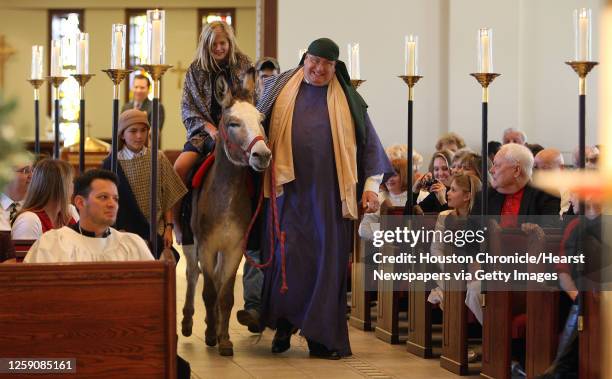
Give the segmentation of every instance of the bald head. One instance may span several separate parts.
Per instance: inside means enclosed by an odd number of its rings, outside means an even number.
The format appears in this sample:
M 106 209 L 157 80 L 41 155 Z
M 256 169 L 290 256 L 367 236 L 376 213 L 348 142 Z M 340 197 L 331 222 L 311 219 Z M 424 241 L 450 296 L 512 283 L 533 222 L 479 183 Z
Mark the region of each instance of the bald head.
M 542 170 L 552 170 L 561 169 L 564 164 L 564 160 L 560 151 L 556 149 L 552 148 L 546 148 L 537 153 L 534 160 L 534 168 Z

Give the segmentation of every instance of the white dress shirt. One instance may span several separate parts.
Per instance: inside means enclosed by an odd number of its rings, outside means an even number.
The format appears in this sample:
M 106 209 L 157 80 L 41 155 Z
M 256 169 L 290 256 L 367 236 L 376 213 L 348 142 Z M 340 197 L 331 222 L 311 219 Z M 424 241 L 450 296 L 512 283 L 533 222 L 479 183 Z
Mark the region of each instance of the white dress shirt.
M 21 201 L 16 202 L 9 197 L 4 193 L 0 193 L 0 231 L 11 231 L 10 218 L 10 208 L 13 203 L 17 203 L 17 211 L 19 211 L 22 205 Z

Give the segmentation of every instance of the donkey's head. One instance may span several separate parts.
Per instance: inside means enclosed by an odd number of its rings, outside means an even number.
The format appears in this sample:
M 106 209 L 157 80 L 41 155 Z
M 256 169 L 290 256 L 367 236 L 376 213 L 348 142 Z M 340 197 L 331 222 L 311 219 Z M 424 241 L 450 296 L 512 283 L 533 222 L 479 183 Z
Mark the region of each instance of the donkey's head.
M 219 130 L 225 153 L 230 161 L 235 165 L 252 167 L 255 171 L 263 171 L 269 166 L 271 158 L 271 152 L 266 143 L 266 138 L 262 123 L 264 115 L 257 110 L 253 104 L 254 99 L 255 77 L 255 70 L 249 70 L 243 79 L 241 88 L 235 88 L 233 94 L 225 79 L 220 75 L 215 84 L 215 96 L 218 102 L 222 107 L 222 117 L 219 126 Z

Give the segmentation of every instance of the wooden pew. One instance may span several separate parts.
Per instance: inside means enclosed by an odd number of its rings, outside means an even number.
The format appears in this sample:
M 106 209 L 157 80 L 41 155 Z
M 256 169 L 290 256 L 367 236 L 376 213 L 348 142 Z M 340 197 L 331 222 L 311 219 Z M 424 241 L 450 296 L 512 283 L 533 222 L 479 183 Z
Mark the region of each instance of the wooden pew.
M 371 306 L 371 302 L 376 300 L 376 291 L 368 291 L 364 282 L 366 273 L 365 250 L 365 243 L 360 237 L 358 232 L 361 216 L 359 222 L 355 222 L 354 233 L 351 272 L 351 309 L 349 321 L 350 325 L 364 331 L 372 331 Z
M 175 267 L 171 261 L 148 261 L 144 262 L 120 262 L 96 263 L 0 265 L 0 357 L 25 358 L 75 358 L 77 377 L 98 378 L 176 378 L 176 326 Z
M 395 281 L 379 281 L 378 286 L 377 321 L 375 332 L 376 337 L 388 343 L 395 344 L 400 343 L 399 326 L 399 318 L 400 298 L 403 294 Z M 388 229 L 392 229 L 396 226 L 402 225 L 395 217 L 392 223 L 390 219 L 381 218 L 381 230 Z M 381 208 L 381 214 L 385 214 L 395 216 L 399 216 L 403 215 L 404 207 L 390 207 L 385 210 Z M 402 267 L 396 267 L 392 264 L 381 264 L 381 268 L 386 272 L 402 271 Z M 386 245 L 383 247 L 385 255 L 395 254 L 390 249 L 397 249 L 397 247 Z
M 526 359 L 528 377 L 546 369 L 556 354 L 557 336 L 558 295 L 549 296 L 549 292 L 523 292 L 499 290 L 504 288 L 504 284 L 497 284 L 499 289 L 495 289 L 489 284 L 493 290 L 488 291 L 485 298 L 485 306 L 483 310 L 483 356 L 481 377 L 485 378 L 506 379 L 510 378 L 512 327 L 513 316 L 521 311 L 527 313 L 526 340 L 527 340 Z M 530 254 L 539 254 L 545 247 L 557 252 L 556 244 L 560 241 L 560 231 L 548 231 L 549 238 L 545 238 L 545 233 L 540 234 L 536 229 L 524 232 L 520 229 L 499 229 L 496 224 L 489 227 L 490 235 L 489 252 L 494 255 L 511 255 L 517 252 L 526 252 Z M 495 268 L 505 271 L 511 270 L 507 264 L 488 268 L 488 272 Z M 517 268 L 519 271 L 534 270 L 525 265 Z
M 468 375 L 468 309 L 465 304 L 466 292 L 466 283 L 463 281 L 452 280 L 450 281 L 445 281 L 444 300 L 443 329 L 442 354 L 440 358 L 440 366 L 445 369 L 457 375 Z M 459 272 L 465 268 L 461 265 L 445 264 L 445 272 Z
M 12 240 L 12 243 L 14 247 L 14 256 L 17 262 L 22 262 L 25 257 L 32 246 L 36 241 L 37 240 Z
M 527 307 L 526 312 L 527 316 L 526 337 L 526 370 L 527 376 L 531 378 L 543 373 L 550 365 L 554 360 L 558 348 L 559 324 L 559 306 L 560 294 L 558 289 L 548 290 L 543 289 L 542 291 L 537 291 L 531 290 L 526 293 L 526 299 Z M 562 234 L 560 229 L 545 229 L 545 251 L 556 254 L 559 250 Z M 548 272 L 552 272 L 553 267 L 547 269 Z M 535 272 L 531 268 L 530 266 L 529 272 Z
M 432 304 L 427 301 L 429 292 L 424 283 L 410 283 L 408 293 L 408 316 L 409 326 L 407 343 L 407 351 L 423 358 L 429 358 L 433 357 L 432 339 L 432 322 L 431 318 L 432 310 Z M 424 227 L 424 230 L 434 230 L 437 219 L 437 214 L 428 214 L 420 216 L 415 216 L 416 228 Z M 418 253 L 428 253 L 430 250 L 430 242 L 416 244 L 415 251 Z M 429 269 L 425 266 L 420 270 L 425 271 Z
M 482 366 L 480 376 L 484 378 L 497 379 L 510 379 L 512 327 L 513 308 L 513 293 L 509 291 L 499 290 L 505 286 L 499 284 L 499 288 L 495 289 L 493 283 L 489 283 L 490 290 L 486 293 L 483 308 Z M 506 229 L 502 231 L 494 221 L 489 228 L 489 253 L 495 255 L 511 254 L 520 251 L 526 251 L 527 242 L 526 235 L 519 229 Z M 508 270 L 501 266 L 489 266 L 488 271 L 495 269 Z

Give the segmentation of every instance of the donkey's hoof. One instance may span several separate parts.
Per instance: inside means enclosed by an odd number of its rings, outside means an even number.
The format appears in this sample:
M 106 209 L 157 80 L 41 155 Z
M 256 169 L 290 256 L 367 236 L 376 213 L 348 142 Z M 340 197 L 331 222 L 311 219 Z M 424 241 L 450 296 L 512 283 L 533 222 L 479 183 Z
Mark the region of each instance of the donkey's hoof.
M 181 331 L 183 336 L 187 337 L 191 336 L 192 332 L 192 328 L 193 322 L 186 322 L 184 319 L 182 322 L 182 327 Z
M 218 351 L 221 356 L 233 356 L 233 344 L 229 341 L 219 343 Z
M 211 337 L 207 336 L 205 338 L 205 342 L 207 346 L 213 347 L 217 345 L 217 340 L 216 336 Z

